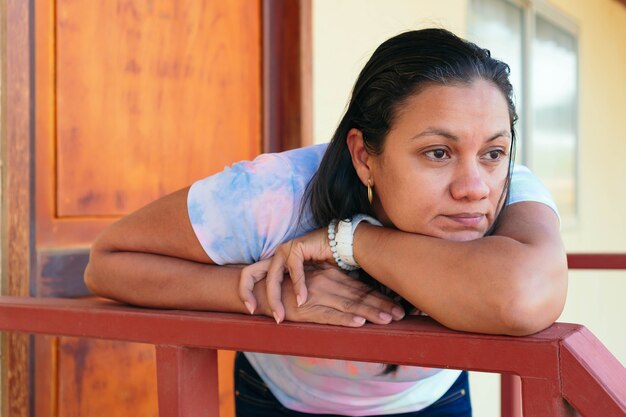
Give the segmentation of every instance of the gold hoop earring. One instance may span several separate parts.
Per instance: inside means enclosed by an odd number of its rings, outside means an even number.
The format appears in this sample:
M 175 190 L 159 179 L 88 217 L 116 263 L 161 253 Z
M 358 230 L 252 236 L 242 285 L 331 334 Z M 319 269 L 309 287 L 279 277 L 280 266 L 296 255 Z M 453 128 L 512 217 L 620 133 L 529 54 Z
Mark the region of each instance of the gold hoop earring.
M 367 192 L 368 200 L 371 206 L 373 199 L 373 193 L 371 181 L 369 178 L 367 181 Z

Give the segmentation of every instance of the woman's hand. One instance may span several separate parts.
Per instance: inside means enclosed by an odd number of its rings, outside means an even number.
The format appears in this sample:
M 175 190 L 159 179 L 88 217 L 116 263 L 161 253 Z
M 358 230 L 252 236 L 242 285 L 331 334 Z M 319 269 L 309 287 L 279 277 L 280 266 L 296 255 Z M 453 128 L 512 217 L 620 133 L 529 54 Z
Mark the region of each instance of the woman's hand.
M 331 252 L 326 229 L 322 228 L 282 244 L 278 246 L 273 257 L 248 266 L 242 271 L 239 288 L 239 293 L 242 300 L 251 313 L 255 310 L 257 304 L 252 291 L 255 284 L 266 277 L 267 300 L 277 322 L 284 320 L 285 312 L 281 299 L 283 277 L 287 271 L 291 279 L 297 305 L 302 306 L 308 299 L 308 293 L 305 278 L 304 266 L 305 262 L 326 263 L 333 266 L 335 262 Z
M 307 265 L 303 271 L 305 281 L 308 288 L 308 300 L 299 306 L 290 279 L 284 282 L 283 300 L 285 311 L 285 319 L 298 322 L 310 322 L 351 327 L 360 327 L 367 321 L 378 324 L 387 324 L 394 320 L 400 320 L 404 315 L 404 311 L 400 305 L 356 279 L 333 267 L 314 267 Z

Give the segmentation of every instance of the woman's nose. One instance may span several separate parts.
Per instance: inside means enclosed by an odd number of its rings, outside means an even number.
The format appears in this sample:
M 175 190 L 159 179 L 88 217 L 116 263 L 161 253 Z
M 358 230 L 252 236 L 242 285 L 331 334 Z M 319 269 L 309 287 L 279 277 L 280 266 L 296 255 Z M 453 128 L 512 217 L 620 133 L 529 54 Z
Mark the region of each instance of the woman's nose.
M 459 200 L 465 199 L 472 201 L 484 199 L 488 197 L 490 190 L 485 177 L 486 173 L 482 171 L 477 163 L 461 163 L 455 173 L 455 176 L 452 182 L 450 189 L 453 198 Z

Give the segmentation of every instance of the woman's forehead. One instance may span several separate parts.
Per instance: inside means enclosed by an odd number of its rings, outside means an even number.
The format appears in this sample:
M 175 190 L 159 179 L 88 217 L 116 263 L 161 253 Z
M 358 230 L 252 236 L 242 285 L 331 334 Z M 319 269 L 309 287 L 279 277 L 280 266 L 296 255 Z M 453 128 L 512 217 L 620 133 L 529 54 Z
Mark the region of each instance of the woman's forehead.
M 510 117 L 507 99 L 497 86 L 490 82 L 480 79 L 467 84 L 433 84 L 429 85 L 410 96 L 398 106 L 394 119 L 393 125 L 405 123 L 416 124 L 442 123 L 446 125 L 466 125 L 471 122 L 496 125 L 500 124 L 504 128 L 510 129 Z M 436 129 L 444 126 L 429 126 L 430 129 Z
M 512 125 L 507 100 L 501 91 L 490 81 L 480 80 L 472 83 L 448 85 L 431 85 L 406 99 L 396 111 L 391 122 L 390 128 L 384 140 L 383 149 L 397 145 L 403 147 L 408 145 L 412 146 L 420 141 L 418 138 L 458 139 L 457 143 L 467 138 L 474 138 L 484 142 L 496 137 L 512 141 Z

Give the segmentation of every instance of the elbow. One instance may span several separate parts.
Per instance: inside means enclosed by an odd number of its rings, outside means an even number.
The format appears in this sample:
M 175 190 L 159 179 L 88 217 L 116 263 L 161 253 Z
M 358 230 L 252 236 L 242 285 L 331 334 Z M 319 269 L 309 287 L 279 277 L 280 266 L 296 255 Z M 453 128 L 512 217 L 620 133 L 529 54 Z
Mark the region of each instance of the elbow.
M 514 302 L 506 308 L 501 317 L 503 329 L 502 333 L 511 336 L 527 336 L 541 331 L 547 328 L 555 322 L 560 315 L 560 311 L 555 314 L 556 309 L 551 309 L 545 310 L 533 308 L 523 304 Z
M 100 247 L 97 240 L 91 248 L 88 262 L 83 275 L 84 282 L 89 291 L 95 295 L 107 297 L 105 289 L 105 281 L 103 277 L 104 275 L 101 267 L 103 258 L 107 256 L 107 251 Z
M 98 282 L 91 258 L 94 254 L 90 254 L 90 260 L 87 265 L 83 276 L 84 282 L 87 288 L 91 293 L 96 295 L 99 294 L 98 286 Z
M 524 278 L 519 280 L 520 285 L 513 285 L 511 289 L 500 308 L 500 317 L 504 334 L 515 336 L 527 336 L 546 329 L 555 322 L 562 313 L 565 303 L 567 291 L 567 269 L 556 273 L 549 277 L 544 276 L 538 277 L 529 277 L 527 273 Z

